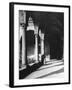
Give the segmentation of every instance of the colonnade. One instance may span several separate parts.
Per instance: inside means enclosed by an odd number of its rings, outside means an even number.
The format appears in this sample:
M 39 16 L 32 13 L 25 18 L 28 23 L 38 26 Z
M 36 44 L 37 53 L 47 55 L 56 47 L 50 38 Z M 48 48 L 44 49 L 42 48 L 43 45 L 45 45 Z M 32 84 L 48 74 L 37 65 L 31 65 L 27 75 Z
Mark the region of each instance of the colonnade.
M 26 20 L 25 19 L 26 19 L 26 12 L 23 11 L 23 12 L 20 12 L 20 27 L 19 27 L 19 40 L 22 38 L 22 45 L 20 47 L 22 47 L 22 49 L 21 50 L 19 49 L 19 51 L 21 51 L 21 58 L 20 59 L 21 60 L 21 66 L 23 66 L 23 67 L 26 66 L 26 45 L 25 45 L 25 41 L 26 39 L 25 39 L 25 24 L 26 24 Z M 35 53 L 34 54 L 35 54 L 35 63 L 38 63 L 39 62 L 39 54 L 38 54 L 38 37 L 40 37 L 41 57 L 44 54 L 44 33 L 41 32 L 39 35 L 39 29 L 38 26 L 32 26 L 32 29 L 33 29 L 33 27 L 34 27 L 34 35 L 35 35 Z M 30 23 L 33 23 L 30 21 Z M 31 29 L 31 26 L 30 26 L 30 29 Z M 28 27 L 28 30 L 29 30 L 29 27 Z M 31 25 L 31 24 L 28 24 Z M 23 16 L 22 15 L 23 15 Z M 33 25 L 33 24 L 32 25 Z M 26 31 L 27 31 L 27 30 Z

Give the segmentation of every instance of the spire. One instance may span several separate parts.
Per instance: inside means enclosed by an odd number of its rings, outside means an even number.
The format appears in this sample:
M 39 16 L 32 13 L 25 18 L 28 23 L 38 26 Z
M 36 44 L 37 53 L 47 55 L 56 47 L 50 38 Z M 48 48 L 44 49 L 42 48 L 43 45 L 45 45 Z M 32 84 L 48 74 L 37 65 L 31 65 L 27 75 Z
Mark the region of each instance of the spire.
M 29 18 L 29 21 L 33 21 L 31 15 Z
M 30 16 L 28 20 L 28 24 L 31 25 L 33 25 L 33 20 L 31 16 Z
M 34 25 L 32 17 L 30 16 L 28 20 L 27 32 L 29 30 L 33 30 L 34 32 Z

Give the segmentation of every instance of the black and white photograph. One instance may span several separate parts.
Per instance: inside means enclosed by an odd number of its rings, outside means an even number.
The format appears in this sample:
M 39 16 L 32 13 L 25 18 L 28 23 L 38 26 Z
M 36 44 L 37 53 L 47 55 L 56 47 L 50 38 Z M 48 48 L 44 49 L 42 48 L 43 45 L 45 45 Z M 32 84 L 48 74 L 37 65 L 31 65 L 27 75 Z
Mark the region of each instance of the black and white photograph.
M 69 24 L 69 6 L 54 6 L 42 5 L 26 4 L 12 3 L 11 6 L 13 8 L 9 9 L 11 10 L 11 16 L 13 17 L 10 17 L 12 21 L 11 22 L 11 31 L 13 28 L 13 36 L 12 36 L 14 41 L 11 41 L 14 43 L 12 43 L 14 50 L 12 49 L 10 49 L 14 51 L 11 54 L 12 60 L 11 58 L 10 65 L 11 65 L 10 67 L 12 71 L 10 71 L 10 80 L 12 80 L 11 86 L 25 86 L 30 85 L 30 86 L 34 85 L 57 84 L 69 83 L 69 72 L 70 74 L 69 67 L 70 62 L 69 57 Z M 13 15 L 15 16 L 12 16 Z
M 20 74 L 19 78 L 21 79 L 25 78 L 26 79 L 46 78 L 55 77 L 64 77 L 64 62 L 63 53 L 64 33 L 64 13 L 51 12 L 47 12 L 31 11 L 25 11 L 21 10 L 20 12 L 19 10 L 19 18 L 20 22 L 19 29 L 20 27 L 19 32 L 19 44 L 20 48 L 19 53 L 20 53 L 19 60 L 19 76 Z

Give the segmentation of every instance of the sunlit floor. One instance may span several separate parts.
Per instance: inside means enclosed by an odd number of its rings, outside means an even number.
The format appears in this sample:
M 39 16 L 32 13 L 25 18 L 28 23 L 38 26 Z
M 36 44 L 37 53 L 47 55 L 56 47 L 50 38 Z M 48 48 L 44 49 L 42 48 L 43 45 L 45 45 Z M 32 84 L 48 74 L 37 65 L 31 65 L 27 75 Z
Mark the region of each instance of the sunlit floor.
M 62 60 L 51 60 L 47 62 L 45 63 L 47 64 L 45 64 L 39 68 L 34 72 L 33 72 L 26 77 L 25 79 L 31 79 L 44 78 L 64 78 L 64 61 Z

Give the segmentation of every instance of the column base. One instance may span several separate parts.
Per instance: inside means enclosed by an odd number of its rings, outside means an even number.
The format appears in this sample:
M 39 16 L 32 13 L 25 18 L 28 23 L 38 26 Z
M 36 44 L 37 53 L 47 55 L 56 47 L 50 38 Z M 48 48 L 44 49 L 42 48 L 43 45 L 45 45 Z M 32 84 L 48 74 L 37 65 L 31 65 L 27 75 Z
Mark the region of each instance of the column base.
M 50 55 L 49 55 L 45 57 L 45 63 L 44 61 L 45 64 L 49 62 L 50 60 Z
M 24 63 L 24 66 L 23 64 L 19 70 L 22 70 L 27 68 L 27 67 Z

